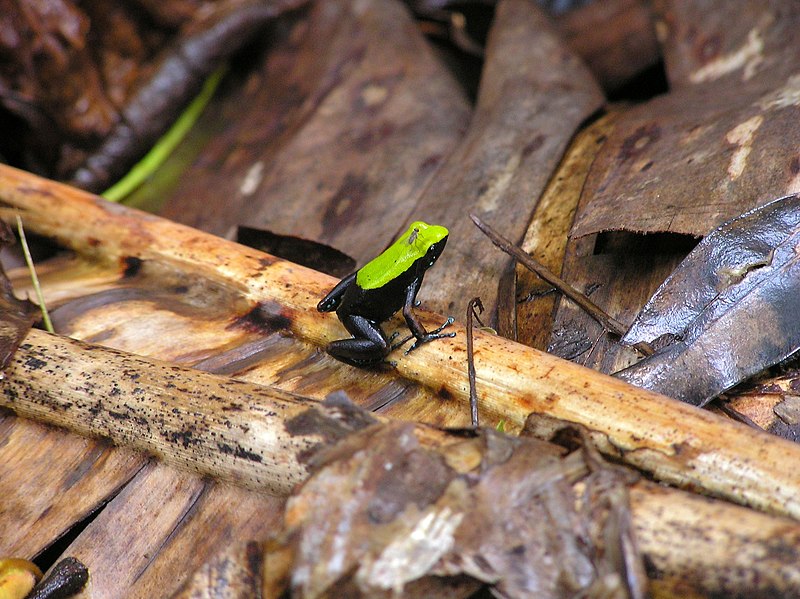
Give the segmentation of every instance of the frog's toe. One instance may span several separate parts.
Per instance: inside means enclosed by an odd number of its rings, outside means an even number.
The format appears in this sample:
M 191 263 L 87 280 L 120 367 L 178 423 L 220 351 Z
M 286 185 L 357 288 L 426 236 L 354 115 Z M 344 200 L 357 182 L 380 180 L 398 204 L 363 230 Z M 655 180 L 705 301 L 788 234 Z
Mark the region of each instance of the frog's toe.
M 413 338 L 413 335 L 408 335 L 399 341 L 395 343 L 391 346 L 391 351 L 398 349 L 404 345 L 410 340 Z
M 436 335 L 446 328 L 454 323 L 454 318 L 450 315 L 446 320 L 441 326 L 434 330 L 429 333 L 429 335 Z M 456 336 L 454 332 L 442 336 L 452 337 Z
M 406 356 L 407 355 L 422 345 L 436 339 L 447 338 L 451 338 L 456 336 L 456 332 L 444 333 L 436 332 L 442 329 L 437 329 L 437 331 L 433 331 L 429 333 L 422 337 L 416 339 L 415 343 L 408 349 L 404 352 Z

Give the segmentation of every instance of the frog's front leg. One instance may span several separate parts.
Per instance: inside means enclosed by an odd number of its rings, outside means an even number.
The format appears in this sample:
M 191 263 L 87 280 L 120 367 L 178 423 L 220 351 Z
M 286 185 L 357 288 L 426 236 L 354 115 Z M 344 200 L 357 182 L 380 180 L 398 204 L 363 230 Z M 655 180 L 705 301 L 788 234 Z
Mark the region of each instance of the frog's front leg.
M 419 290 L 422 278 L 417 278 L 407 291 L 406 298 L 403 309 L 403 315 L 405 320 L 415 339 L 414 343 L 405 353 L 407 354 L 416 349 L 423 344 L 436 339 L 447 337 L 455 337 L 455 333 L 441 333 L 442 330 L 453 323 L 454 319 L 450 317 L 437 329 L 430 331 L 426 331 L 423 325 L 414 312 L 413 309 L 416 304 L 416 296 Z M 406 341 L 405 341 L 394 347 L 397 347 Z
M 321 312 L 331 312 L 338 309 L 341 304 L 343 298 L 346 291 L 354 282 L 357 275 L 357 270 L 341 280 L 317 305 L 317 310 Z
M 383 360 L 390 350 L 390 344 L 385 334 L 377 322 L 358 315 L 348 315 L 340 316 L 341 321 L 347 330 L 352 334 L 354 338 L 337 340 L 328 344 L 327 352 L 334 357 L 344 362 L 357 366 L 376 364 Z

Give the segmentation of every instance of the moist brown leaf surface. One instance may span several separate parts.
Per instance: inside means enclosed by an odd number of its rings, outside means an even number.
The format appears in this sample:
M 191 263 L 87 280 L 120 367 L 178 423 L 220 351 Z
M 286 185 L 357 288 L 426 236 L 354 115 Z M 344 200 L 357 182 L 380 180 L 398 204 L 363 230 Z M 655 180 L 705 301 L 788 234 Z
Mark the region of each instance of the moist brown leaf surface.
M 572 233 L 575 237 L 613 229 L 648 233 L 662 231 L 701 236 L 731 218 L 775 198 L 797 191 L 800 187 L 800 163 L 797 156 L 800 116 L 800 73 L 796 59 L 800 52 L 800 38 L 796 35 L 800 12 L 796 2 L 748 2 L 740 0 L 719 5 L 665 1 L 658 4 L 671 92 L 628 110 L 618 123 L 594 164 L 583 195 L 591 199 L 577 217 Z
M 301 226 L 305 237 L 334 246 L 362 263 L 378 254 L 410 218 L 418 197 L 462 134 L 470 111 L 462 90 L 429 48 L 404 6 L 396 2 L 334 0 L 316 3 L 307 14 L 281 25 L 274 50 L 238 93 L 230 97 L 210 119 L 226 124 L 182 177 L 181 182 L 164 207 L 164 216 L 225 236 L 237 225 L 269 228 L 273 233 L 295 235 Z

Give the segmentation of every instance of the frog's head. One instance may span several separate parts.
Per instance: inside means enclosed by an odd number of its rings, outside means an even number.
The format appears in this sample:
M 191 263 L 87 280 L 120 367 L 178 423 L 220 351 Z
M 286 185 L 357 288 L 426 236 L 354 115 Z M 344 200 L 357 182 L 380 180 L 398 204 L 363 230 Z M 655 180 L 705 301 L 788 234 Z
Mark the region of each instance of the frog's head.
M 421 221 L 415 221 L 406 232 L 381 254 L 358 270 L 356 281 L 357 285 L 365 290 L 379 288 L 404 273 L 413 266 L 417 273 L 422 273 L 433 265 L 443 251 L 449 232 L 444 226 L 430 225 Z
M 421 221 L 416 221 L 409 228 L 406 234 L 408 245 L 413 244 L 420 257 L 424 257 L 424 264 L 425 268 L 430 268 L 436 261 L 441 254 L 446 244 L 449 235 L 449 231 L 445 227 L 437 225 L 429 225 Z
M 426 264 L 429 269 L 436 261 L 443 251 L 446 244 L 448 237 L 447 233 L 443 237 L 429 246 L 426 252 Z

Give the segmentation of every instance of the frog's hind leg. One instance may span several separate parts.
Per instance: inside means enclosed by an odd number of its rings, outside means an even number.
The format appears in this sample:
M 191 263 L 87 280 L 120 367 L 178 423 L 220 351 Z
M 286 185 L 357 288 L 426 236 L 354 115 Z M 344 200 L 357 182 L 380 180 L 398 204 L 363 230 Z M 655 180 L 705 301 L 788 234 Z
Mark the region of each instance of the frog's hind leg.
M 347 331 L 352 334 L 353 338 L 334 341 L 327 346 L 327 352 L 334 357 L 349 364 L 360 366 L 380 363 L 390 351 L 390 344 L 388 339 L 378 323 L 362 316 L 354 315 L 348 315 L 340 318 Z

